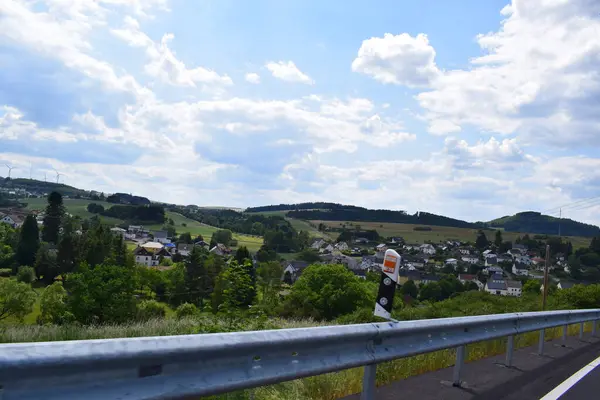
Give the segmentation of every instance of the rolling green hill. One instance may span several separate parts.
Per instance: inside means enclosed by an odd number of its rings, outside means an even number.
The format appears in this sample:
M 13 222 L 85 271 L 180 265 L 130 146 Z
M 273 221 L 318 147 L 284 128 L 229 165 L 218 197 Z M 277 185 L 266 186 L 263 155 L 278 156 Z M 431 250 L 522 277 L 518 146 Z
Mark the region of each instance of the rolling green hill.
M 502 228 L 507 232 L 524 232 L 536 234 L 549 234 L 554 235 L 558 234 L 560 228 L 561 235 L 566 236 L 575 236 L 592 237 L 600 235 L 600 227 L 564 218 L 561 219 L 531 211 L 526 211 L 510 216 L 505 216 L 488 222 L 489 226 L 497 228 Z

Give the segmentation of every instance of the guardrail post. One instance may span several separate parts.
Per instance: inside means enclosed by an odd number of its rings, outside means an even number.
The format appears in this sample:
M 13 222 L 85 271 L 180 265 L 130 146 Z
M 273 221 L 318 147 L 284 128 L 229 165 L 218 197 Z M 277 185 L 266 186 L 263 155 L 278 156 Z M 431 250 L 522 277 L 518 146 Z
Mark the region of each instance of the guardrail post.
M 466 347 L 467 346 L 463 345 L 456 348 L 456 360 L 453 372 L 453 386 L 457 387 L 461 387 L 461 374 L 464 363 L 466 352 Z
M 541 329 L 539 335 L 538 351 L 538 355 L 543 355 L 544 344 L 545 338 L 545 329 Z
M 596 335 L 597 321 L 595 320 L 593 321 L 592 322 L 592 337 L 595 337 Z
M 363 383 L 363 387 L 360 399 L 363 400 L 374 400 L 376 383 L 376 372 L 377 364 L 369 364 L 364 367 Z
M 562 341 L 565 342 L 567 338 L 568 325 L 564 325 L 563 327 L 562 334 Z
M 506 357 L 505 364 L 508 368 L 512 366 L 513 355 L 514 345 L 514 335 L 509 335 L 511 336 L 508 336 L 507 344 Z
M 579 335 L 579 339 L 583 339 L 584 329 L 585 322 L 581 322 L 583 323 L 580 323 Z

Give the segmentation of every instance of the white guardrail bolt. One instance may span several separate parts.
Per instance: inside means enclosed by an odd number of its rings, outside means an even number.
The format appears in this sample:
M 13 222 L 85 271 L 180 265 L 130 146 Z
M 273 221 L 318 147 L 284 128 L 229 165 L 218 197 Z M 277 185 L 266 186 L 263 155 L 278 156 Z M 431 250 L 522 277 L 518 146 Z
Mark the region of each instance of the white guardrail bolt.
M 514 346 L 514 335 L 510 335 L 512 336 L 508 336 L 507 345 L 506 355 L 505 366 L 510 367 L 512 367 L 513 354 Z
M 538 351 L 538 355 L 543 355 L 544 346 L 545 336 L 545 329 L 541 329 L 539 335 Z
M 467 346 L 463 345 L 456 348 L 456 361 L 453 372 L 453 386 L 457 387 L 461 387 L 461 374 L 465 359 L 466 351 L 466 347 Z
M 364 367 L 363 388 L 360 399 L 363 400 L 374 400 L 375 398 L 376 376 L 376 372 L 377 364 L 369 364 Z

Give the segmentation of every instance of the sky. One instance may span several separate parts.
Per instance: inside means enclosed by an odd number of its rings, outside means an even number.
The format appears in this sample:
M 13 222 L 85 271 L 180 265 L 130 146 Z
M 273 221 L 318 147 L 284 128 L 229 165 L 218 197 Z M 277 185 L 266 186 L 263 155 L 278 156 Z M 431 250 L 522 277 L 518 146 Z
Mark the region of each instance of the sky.
M 0 165 L 13 165 L 12 177 L 57 179 L 54 170 L 63 174 L 60 181 L 79 188 L 131 193 L 170 203 L 240 207 L 310 201 L 328 201 L 374 208 L 431 212 L 471 221 L 488 220 L 526 210 L 556 213 L 558 207 L 600 195 L 600 0 L 373 0 L 285 0 L 0 0 Z M 562 216 L 600 225 L 600 205 L 583 202 L 584 207 L 566 207 Z

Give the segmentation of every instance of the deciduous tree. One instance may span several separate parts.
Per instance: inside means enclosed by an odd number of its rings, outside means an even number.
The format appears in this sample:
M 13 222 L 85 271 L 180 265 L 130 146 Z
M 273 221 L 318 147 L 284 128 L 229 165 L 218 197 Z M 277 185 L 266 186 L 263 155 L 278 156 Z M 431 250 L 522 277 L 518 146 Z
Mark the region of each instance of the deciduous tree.
M 330 320 L 342 315 L 351 313 L 358 308 L 370 305 L 371 300 L 365 284 L 343 265 L 320 265 L 316 264 L 307 267 L 292 288 L 284 305 L 284 314 L 288 316 L 307 317 Z
M 11 279 L 0 279 L 0 321 L 5 319 L 11 317 L 21 320 L 28 314 L 32 312 L 36 296 L 30 285 Z

